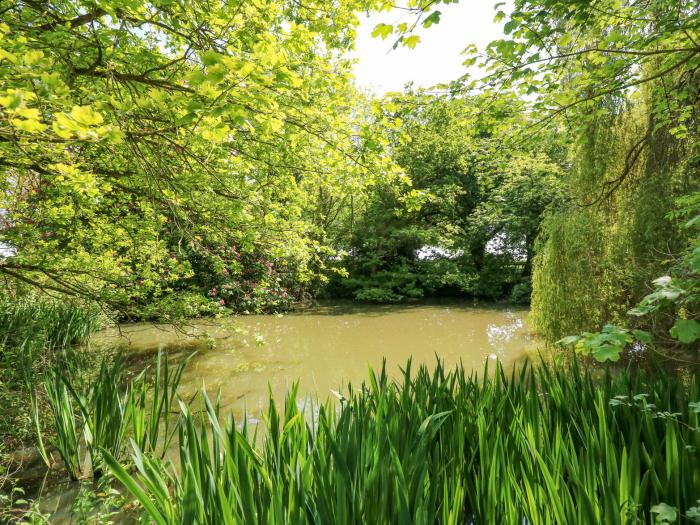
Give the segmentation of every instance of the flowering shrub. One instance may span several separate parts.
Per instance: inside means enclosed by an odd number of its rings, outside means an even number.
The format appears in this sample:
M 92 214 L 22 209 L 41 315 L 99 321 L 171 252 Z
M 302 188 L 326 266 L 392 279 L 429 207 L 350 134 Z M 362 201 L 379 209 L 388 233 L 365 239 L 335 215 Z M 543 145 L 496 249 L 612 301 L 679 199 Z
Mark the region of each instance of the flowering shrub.
M 282 271 L 272 262 L 254 253 L 243 253 L 238 250 L 235 244 L 229 247 L 221 246 L 213 252 L 217 269 L 216 276 L 211 279 L 213 284 L 208 292 L 209 298 L 223 308 L 245 313 L 264 313 L 288 310 L 294 302 L 294 298 L 289 290 Z

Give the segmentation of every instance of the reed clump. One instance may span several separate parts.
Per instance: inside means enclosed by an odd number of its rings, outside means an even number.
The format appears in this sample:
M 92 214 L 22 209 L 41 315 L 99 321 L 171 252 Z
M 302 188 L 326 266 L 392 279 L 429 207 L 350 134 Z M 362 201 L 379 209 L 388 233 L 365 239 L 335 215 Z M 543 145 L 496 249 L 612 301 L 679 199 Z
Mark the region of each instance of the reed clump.
M 158 524 L 310 523 L 579 524 L 615 524 L 672 522 L 694 523 L 700 515 L 700 432 L 698 421 L 700 393 L 696 376 L 684 381 L 660 371 L 653 375 L 623 372 L 596 377 L 577 362 L 567 365 L 528 365 L 507 374 L 499 364 L 494 373 L 473 374 L 461 369 L 448 371 L 439 364 L 431 370 L 423 366 L 413 373 L 409 362 L 399 380 L 391 380 L 385 369 L 370 373 L 369 380 L 332 402 L 299 404 L 297 386 L 291 389 L 281 409 L 272 399 L 265 419 L 265 435 L 260 441 L 248 423 L 221 416 L 219 406 L 205 395 L 202 410 L 195 414 L 188 405 L 180 402 L 178 465 L 154 456 L 140 444 L 132 441 L 133 472 L 105 448 L 102 457 L 117 479 L 138 499 L 149 519 Z
M 120 355 L 104 358 L 97 374 L 87 379 L 58 367 L 51 368 L 40 383 L 30 385 L 33 418 L 40 452 L 47 466 L 52 467 L 57 463 L 53 450 L 59 456 L 68 475 L 71 479 L 99 478 L 104 472 L 103 451 L 112 457 L 122 459 L 126 438 L 130 437 L 136 446 L 156 458 L 162 458 L 174 436 L 171 413 L 176 399 L 176 391 L 188 359 L 173 367 L 163 352 L 159 350 L 154 367 L 148 367 L 131 381 L 126 380 L 126 370 Z M 47 399 L 48 410 L 41 410 L 36 395 L 42 391 Z
M 106 317 L 98 305 L 84 301 L 51 299 L 32 294 L 19 297 L 0 297 L 0 344 L 5 350 L 30 347 L 44 351 L 58 351 L 78 346 L 86 342 L 89 337 L 103 325 Z
M 41 380 L 54 369 L 68 370 L 88 367 L 91 355 L 78 349 L 86 344 L 92 334 L 104 325 L 106 316 L 99 306 L 93 303 L 66 298 L 49 298 L 36 294 L 27 293 L 22 295 L 0 294 L 0 404 L 4 408 L 0 413 L 0 434 L 4 448 L 11 449 L 22 446 L 31 440 L 33 433 L 31 411 L 27 410 L 30 389 L 28 383 Z

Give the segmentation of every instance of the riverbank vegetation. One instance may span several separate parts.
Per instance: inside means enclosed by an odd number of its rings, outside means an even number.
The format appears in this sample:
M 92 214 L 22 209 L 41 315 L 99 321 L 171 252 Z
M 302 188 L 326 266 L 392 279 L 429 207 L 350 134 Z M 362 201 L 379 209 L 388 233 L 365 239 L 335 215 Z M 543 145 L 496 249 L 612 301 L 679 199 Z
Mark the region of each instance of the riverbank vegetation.
M 37 295 L 28 294 L 12 297 L 4 297 L 0 314 L 0 402 L 3 408 L 0 418 L 3 439 L 2 448 L 11 448 L 27 443 L 34 431 L 31 414 L 27 409 L 31 393 L 27 386 L 28 377 L 34 375 L 41 377 L 49 371 L 68 366 L 87 368 L 90 355 L 72 352 L 75 348 L 85 344 L 91 335 L 107 321 L 97 306 L 81 302 L 61 302 Z
M 360 13 L 392 9 L 381 0 L 208 2 L 62 0 L 46 2 L 0 0 L 0 424 L 3 452 L 34 443 L 46 463 L 80 479 L 98 477 L 138 499 L 137 513 L 155 522 L 366 522 L 693 523 L 699 519 L 697 368 L 700 337 L 700 10 L 695 0 L 656 0 L 652 2 L 524 0 L 494 6 L 504 35 L 479 52 L 465 41 L 465 66 L 481 70 L 430 90 L 412 87 L 378 98 L 353 84 L 351 58 Z M 176 404 L 179 369 L 165 359 L 135 378 L 112 351 L 100 356 L 89 348 L 89 336 L 108 322 L 143 320 L 180 323 L 192 317 L 287 312 L 318 297 L 384 303 L 443 297 L 531 304 L 531 325 L 555 359 L 580 355 L 575 364 L 527 367 L 510 378 L 500 369 L 492 376 L 436 368 L 393 383 L 383 372 L 337 401 L 338 411 L 323 402 L 307 418 L 291 394 L 283 410 L 271 405 L 261 441 L 212 405 Z M 448 0 L 408 0 L 401 24 L 379 23 L 373 35 L 409 49 L 421 44 L 417 28 L 433 31 Z M 16 493 L 1 487 L 2 520 L 43 519 Z M 179 467 L 163 459 L 162 439 L 176 427 Z
M 199 417 L 183 404 L 179 427 L 179 469 L 147 458 L 137 446 L 132 453 L 137 472 L 130 476 L 115 460 L 108 460 L 117 478 L 132 491 L 154 523 L 381 523 L 593 523 L 666 523 L 699 517 L 698 488 L 698 415 L 696 379 L 684 385 L 662 373 L 651 377 L 640 374 L 607 375 L 597 380 L 577 365 L 525 367 L 511 375 L 499 367 L 491 378 L 486 370 L 480 377 L 463 370 L 446 371 L 438 364 L 433 372 L 422 367 L 412 375 L 410 361 L 398 382 L 390 379 L 384 370 L 373 372 L 361 386 L 340 396 L 338 411 L 333 403 L 299 408 L 294 386 L 282 408 L 270 403 L 262 446 L 257 451 L 254 432 L 230 418 L 221 418 L 217 404 L 205 398 Z M 310 422 L 304 416 L 307 409 L 315 415 Z
M 44 383 L 47 391 L 60 385 L 62 407 L 53 407 L 57 451 L 64 460 L 61 469 L 70 478 L 114 477 L 140 505 L 140 512 L 153 523 L 349 523 L 353 522 L 476 523 L 528 522 L 533 523 L 693 523 L 700 517 L 697 497 L 700 437 L 697 375 L 683 378 L 660 369 L 617 372 L 591 371 L 578 362 L 526 365 L 507 373 L 499 364 L 492 373 L 444 369 L 439 362 L 432 371 L 422 365 L 416 372 L 408 361 L 401 377 L 392 380 L 384 369 L 370 372 L 369 380 L 336 394 L 337 399 L 319 403 L 310 398 L 300 405 L 297 385 L 293 385 L 280 408 L 272 398 L 261 427 L 223 414 L 219 403 L 202 391 L 201 402 L 180 404 L 176 428 L 168 429 L 168 415 L 182 367 L 169 374 L 158 357 L 153 405 L 147 414 L 141 375 L 130 385 L 119 380 L 125 374 L 121 360 L 102 370 L 82 396 L 62 374 L 56 383 Z M 164 452 L 171 437 L 177 435 L 177 460 L 165 459 Z M 98 508 L 86 516 L 98 516 Z

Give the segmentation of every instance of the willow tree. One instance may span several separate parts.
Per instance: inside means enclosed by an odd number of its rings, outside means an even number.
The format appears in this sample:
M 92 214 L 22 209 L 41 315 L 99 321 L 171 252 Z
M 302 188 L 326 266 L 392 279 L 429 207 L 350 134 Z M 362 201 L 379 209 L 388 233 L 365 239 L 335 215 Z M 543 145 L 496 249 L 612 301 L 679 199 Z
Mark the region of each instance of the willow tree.
M 90 296 L 121 305 L 142 293 L 160 293 L 174 280 L 192 274 L 191 266 L 181 255 L 185 247 L 206 250 L 215 244 L 235 242 L 244 250 L 265 249 L 274 256 L 293 258 L 300 274 L 308 273 L 318 248 L 309 232 L 314 226 L 307 213 L 317 206 L 309 197 L 321 186 L 335 193 L 359 189 L 346 181 L 365 180 L 380 140 L 364 141 L 372 132 L 359 124 L 345 51 L 353 45 L 356 12 L 363 2 L 250 0 L 230 1 L 59 0 L 55 2 L 1 0 L 0 5 L 0 232 L 5 257 L 0 257 L 0 275 L 40 286 L 43 290 Z
M 568 177 L 570 202 L 550 216 L 541 234 L 539 256 L 535 271 L 533 309 L 535 324 L 546 337 L 554 339 L 573 332 L 598 328 L 606 322 L 624 320 L 627 310 L 645 295 L 651 280 L 663 273 L 674 255 L 686 247 L 688 234 L 677 217 L 670 216 L 678 197 L 697 191 L 700 181 L 698 159 L 698 110 L 700 99 L 700 11 L 696 2 L 675 1 L 654 3 L 529 1 L 517 1 L 512 14 L 498 13 L 497 18 L 507 19 L 504 28 L 509 37 L 492 43 L 487 50 L 488 83 L 533 97 L 532 110 L 538 126 L 559 125 L 571 136 Z
M 543 128 L 554 127 L 571 140 L 570 153 L 566 163 L 570 202 L 548 217 L 539 240 L 539 253 L 534 274 L 533 314 L 536 327 L 550 340 L 568 333 L 599 328 L 606 321 L 623 319 L 628 309 L 649 290 L 650 282 L 678 259 L 693 233 L 681 227 L 684 214 L 674 212 L 678 198 L 698 191 L 700 184 L 698 111 L 700 91 L 700 5 L 694 0 L 659 0 L 652 2 L 629 2 L 618 0 L 515 0 L 509 13 L 505 2 L 496 3 L 496 21 L 503 21 L 504 38 L 492 42 L 481 56 L 470 46 L 466 65 L 480 64 L 486 71 L 478 82 L 466 77 L 452 83 L 452 90 L 493 89 L 518 93 L 527 103 L 534 123 L 520 138 L 526 140 Z M 440 21 L 440 6 L 452 0 L 409 0 L 405 6 L 414 17 L 397 25 L 379 24 L 375 34 L 412 48 L 418 41 L 412 30 L 419 25 L 428 27 Z M 697 315 L 684 307 L 684 316 Z

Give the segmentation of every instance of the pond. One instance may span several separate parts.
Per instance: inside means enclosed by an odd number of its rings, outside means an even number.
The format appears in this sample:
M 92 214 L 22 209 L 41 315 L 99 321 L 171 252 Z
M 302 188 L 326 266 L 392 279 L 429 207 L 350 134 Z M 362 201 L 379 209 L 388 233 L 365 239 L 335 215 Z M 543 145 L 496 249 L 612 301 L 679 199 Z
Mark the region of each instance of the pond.
M 534 342 L 525 323 L 528 310 L 521 308 L 494 306 L 477 306 L 461 303 L 443 303 L 400 306 L 380 306 L 349 304 L 322 305 L 302 312 L 282 315 L 256 315 L 198 321 L 180 329 L 149 324 L 126 325 L 103 334 L 110 344 L 121 342 L 127 345 L 127 354 L 149 357 L 160 348 L 179 353 L 197 351 L 183 376 L 180 395 L 188 398 L 204 386 L 211 396 L 221 391 L 222 407 L 233 412 L 239 423 L 245 411 L 254 421 L 267 406 L 269 395 L 268 385 L 276 399 L 281 402 L 291 382 L 298 381 L 300 397 L 309 395 L 324 399 L 350 382 L 357 385 L 368 377 L 368 367 L 379 369 L 386 358 L 388 372 L 394 376 L 410 357 L 414 364 L 434 365 L 438 357 L 451 367 L 461 363 L 466 368 L 481 371 L 486 360 L 499 360 L 507 367 L 523 358 Z
M 121 346 L 136 372 L 144 363 L 151 363 L 159 348 L 167 350 L 171 356 L 183 357 L 196 351 L 183 376 L 179 393 L 185 399 L 192 398 L 204 385 L 212 397 L 220 390 L 223 411 L 232 411 L 239 425 L 246 413 L 250 424 L 256 424 L 267 407 L 270 391 L 281 404 L 291 382 L 299 381 L 299 404 L 310 396 L 324 401 L 334 391 L 347 391 L 347 382 L 357 385 L 368 378 L 369 368 L 380 369 L 385 358 L 389 374 L 395 376 L 411 357 L 415 367 L 421 363 L 432 367 L 439 357 L 449 368 L 461 363 L 467 369 L 482 371 L 485 363 L 498 359 L 508 368 L 524 358 L 536 344 L 526 325 L 527 308 L 461 303 L 418 304 L 401 306 L 378 306 L 335 303 L 284 315 L 255 315 L 193 321 L 178 329 L 168 326 L 145 323 L 123 325 L 103 331 L 96 338 L 96 345 Z M 44 477 L 42 464 L 37 463 L 35 484 L 42 484 L 41 510 L 52 515 L 51 523 L 64 524 L 73 523 L 75 516 L 73 510 L 80 485 L 65 480 L 61 473 L 53 472 L 49 479 Z M 114 518 L 116 523 L 129 523 L 133 521 L 128 515 L 120 514 Z

